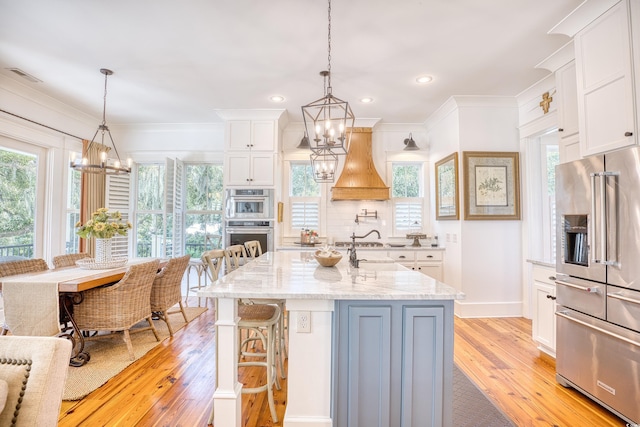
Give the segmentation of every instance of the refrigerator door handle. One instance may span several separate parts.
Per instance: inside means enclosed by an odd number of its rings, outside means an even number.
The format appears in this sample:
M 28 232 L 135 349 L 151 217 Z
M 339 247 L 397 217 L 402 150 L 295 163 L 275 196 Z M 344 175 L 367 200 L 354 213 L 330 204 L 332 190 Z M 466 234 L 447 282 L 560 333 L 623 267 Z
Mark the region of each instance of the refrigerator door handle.
M 600 177 L 600 183 L 601 195 L 604 196 L 605 183 L 602 177 L 603 172 L 590 173 L 591 201 L 591 221 L 588 221 L 588 237 L 592 263 L 598 264 L 604 262 L 603 258 L 606 252 L 606 240 L 604 234 L 606 223 L 606 207 L 603 200 L 601 200 L 600 207 L 600 212 L 596 214 L 597 207 L 596 200 L 597 195 L 596 186 L 596 178 Z M 595 236 L 595 225 L 596 221 L 600 221 L 600 236 Z
M 624 296 L 619 293 L 609 293 L 606 295 L 610 298 L 616 299 L 634 304 L 639 305 L 640 305 L 640 300 L 639 300 Z

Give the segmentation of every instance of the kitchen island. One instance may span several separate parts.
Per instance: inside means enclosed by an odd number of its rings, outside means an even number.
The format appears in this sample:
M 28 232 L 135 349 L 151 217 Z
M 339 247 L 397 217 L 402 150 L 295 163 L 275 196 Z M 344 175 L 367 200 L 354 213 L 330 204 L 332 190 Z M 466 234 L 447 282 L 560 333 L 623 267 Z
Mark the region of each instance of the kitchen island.
M 391 262 L 367 263 L 356 269 L 350 267 L 345 257 L 334 267 L 321 267 L 309 252 L 268 252 L 198 292 L 198 296 L 217 298 L 218 381 L 214 396 L 214 426 L 219 427 L 241 426 L 241 385 L 238 381 L 237 302 L 242 298 L 284 299 L 289 313 L 288 389 L 286 410 L 283 425 L 287 427 L 310 426 L 324 427 L 344 425 L 339 419 L 349 419 L 349 425 L 365 425 L 364 407 L 391 426 L 409 422 L 412 417 L 430 417 L 420 421 L 420 425 L 451 425 L 451 417 L 453 350 L 453 300 L 464 298 L 464 294 L 434 279 Z M 297 328 L 299 315 L 309 320 L 304 329 Z M 368 395 L 378 396 L 378 401 L 368 401 Z M 344 407 L 347 400 L 357 407 Z M 427 377 L 414 378 L 413 374 Z

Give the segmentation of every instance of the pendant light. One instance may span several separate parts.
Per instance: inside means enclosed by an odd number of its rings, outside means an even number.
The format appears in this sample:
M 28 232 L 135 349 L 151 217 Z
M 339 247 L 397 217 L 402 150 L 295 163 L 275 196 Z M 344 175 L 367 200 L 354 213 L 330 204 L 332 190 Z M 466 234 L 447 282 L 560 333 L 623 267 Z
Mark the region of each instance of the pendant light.
M 118 175 L 129 174 L 131 171 L 131 159 L 128 159 L 126 166 L 122 164 L 121 160 L 109 129 L 106 123 L 106 112 L 107 80 L 108 76 L 113 74 L 113 71 L 104 68 L 99 70 L 105 76 L 104 85 L 103 110 L 102 121 L 92 139 L 85 149 L 81 160 L 72 159 L 70 163 L 70 167 L 83 173 L 87 173 L 109 175 Z M 111 149 L 104 144 L 105 136 L 105 132 L 108 136 L 116 156 L 116 159 L 108 159 L 107 154 Z M 90 161 L 89 159 L 93 149 L 98 149 L 100 160 Z M 96 136 L 100 133 L 100 142 L 96 141 Z
M 310 156 L 314 181 L 322 183 L 334 182 L 338 163 L 338 159 L 337 155 L 327 148 L 323 148 L 313 152 Z
M 354 126 L 355 118 L 348 102 L 341 100 L 333 95 L 331 81 L 331 0 L 328 0 L 328 70 L 319 72 L 324 80 L 324 97 L 301 107 L 305 128 L 305 133 L 309 138 L 311 151 L 323 157 L 347 154 L 351 136 L 351 130 Z M 311 154 L 312 166 L 317 170 L 313 160 L 315 155 Z M 333 180 L 327 181 L 323 178 L 322 182 L 333 182 Z

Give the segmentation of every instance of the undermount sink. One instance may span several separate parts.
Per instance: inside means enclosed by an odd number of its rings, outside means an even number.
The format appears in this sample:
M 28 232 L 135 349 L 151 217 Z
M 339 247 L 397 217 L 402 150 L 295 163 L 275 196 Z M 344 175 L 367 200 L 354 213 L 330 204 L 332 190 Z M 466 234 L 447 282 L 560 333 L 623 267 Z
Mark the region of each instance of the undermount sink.
M 359 260 L 359 269 L 370 271 L 395 271 L 404 270 L 407 268 L 400 264 L 396 263 L 391 259 L 376 259 L 372 260 Z

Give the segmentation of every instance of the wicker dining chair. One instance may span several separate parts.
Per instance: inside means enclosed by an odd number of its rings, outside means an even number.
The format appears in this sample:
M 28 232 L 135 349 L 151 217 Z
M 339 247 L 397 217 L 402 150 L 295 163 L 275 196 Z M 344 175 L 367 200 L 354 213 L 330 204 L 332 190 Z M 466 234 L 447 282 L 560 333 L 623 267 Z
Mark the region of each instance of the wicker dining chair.
M 188 255 L 170 259 L 168 263 L 156 274 L 151 291 L 151 311 L 167 324 L 170 336 L 173 336 L 173 331 L 168 316 L 170 314 L 181 312 L 186 323 L 188 320 L 182 302 L 181 287 L 182 279 L 186 270 L 191 257 Z M 179 303 L 179 310 L 170 311 L 168 310 Z
M 84 292 L 84 298 L 82 302 L 74 307 L 74 318 L 80 330 L 87 331 L 107 331 L 111 333 L 122 332 L 131 360 L 135 360 L 135 356 L 129 333 L 150 330 L 154 333 L 156 340 L 160 339 L 153 323 L 150 301 L 152 286 L 158 270 L 159 260 L 152 261 L 130 266 L 122 279 L 118 282 L 110 286 L 91 289 Z M 149 326 L 132 330 L 131 327 L 143 320 L 147 320 Z M 105 336 L 98 334 L 98 338 Z
M 59 268 L 71 266 L 75 266 L 76 261 L 90 257 L 88 253 L 73 253 L 69 254 L 54 256 L 52 261 L 54 265 L 54 268 Z
M 248 257 L 251 259 L 255 258 L 262 255 L 263 253 L 260 241 L 256 240 L 251 240 L 253 241 L 246 241 L 244 244 Z
M 45 260 L 37 258 L 37 259 L 14 260 L 0 263 L 0 277 L 10 276 L 35 272 L 48 270 L 49 267 Z M 8 333 L 9 329 L 3 321 L 2 329 L 0 335 L 5 335 Z

